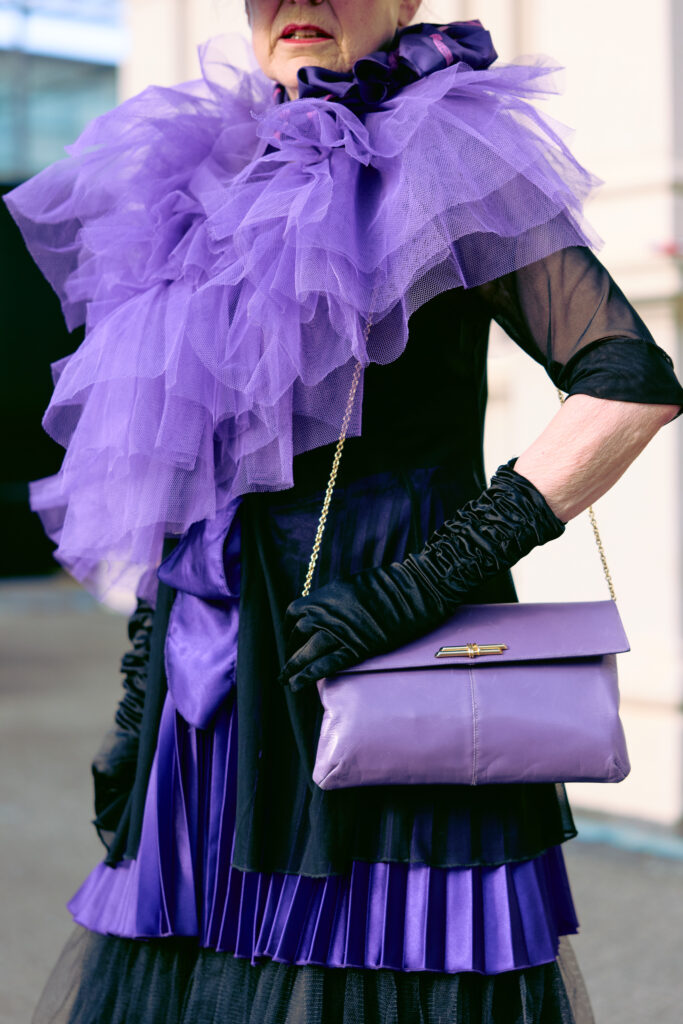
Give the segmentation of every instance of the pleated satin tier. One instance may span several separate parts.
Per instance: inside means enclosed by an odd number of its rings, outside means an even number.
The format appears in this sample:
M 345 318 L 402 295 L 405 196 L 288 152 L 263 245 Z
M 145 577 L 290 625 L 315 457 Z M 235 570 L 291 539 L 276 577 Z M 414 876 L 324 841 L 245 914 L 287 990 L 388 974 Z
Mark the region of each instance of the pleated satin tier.
M 549 962 L 556 958 L 559 936 L 577 931 L 577 923 L 561 850 L 556 846 L 533 859 L 499 866 L 443 869 L 414 864 L 353 862 L 351 873 L 324 878 L 240 871 L 230 866 L 234 829 L 237 752 L 236 702 L 231 699 L 219 713 L 213 730 L 196 730 L 184 721 L 167 698 L 149 790 L 138 858 L 112 868 L 101 863 L 90 875 L 68 905 L 76 921 L 92 931 L 132 938 L 197 935 L 202 946 L 258 962 L 266 959 L 289 964 L 439 972 L 495 974 Z

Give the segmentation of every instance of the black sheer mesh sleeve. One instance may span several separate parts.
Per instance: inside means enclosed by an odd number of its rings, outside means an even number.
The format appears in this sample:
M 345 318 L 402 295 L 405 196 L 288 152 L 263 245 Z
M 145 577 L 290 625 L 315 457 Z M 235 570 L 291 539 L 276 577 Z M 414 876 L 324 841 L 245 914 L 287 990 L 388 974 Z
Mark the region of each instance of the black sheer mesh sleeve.
M 586 247 L 570 247 L 475 289 L 492 317 L 516 343 L 544 367 L 555 384 L 570 394 L 584 394 L 607 399 L 653 404 L 683 405 L 683 390 L 674 372 L 671 359 L 655 342 L 643 321 L 595 255 Z

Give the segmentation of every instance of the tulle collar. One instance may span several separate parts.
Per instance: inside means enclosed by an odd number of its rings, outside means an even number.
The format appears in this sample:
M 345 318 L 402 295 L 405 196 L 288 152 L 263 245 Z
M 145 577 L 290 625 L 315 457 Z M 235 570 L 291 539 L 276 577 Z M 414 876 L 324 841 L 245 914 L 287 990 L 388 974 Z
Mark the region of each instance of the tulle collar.
M 545 62 L 497 63 L 489 35 L 477 21 L 442 27 L 423 25 L 401 31 L 392 48 L 366 57 L 346 76 L 310 67 L 301 72 L 302 100 L 275 105 L 269 78 L 231 64 L 220 42 L 202 49 L 202 79 L 169 88 L 150 88 L 94 121 L 62 160 L 5 197 L 35 258 L 57 290 L 71 328 L 87 320 L 86 339 L 76 353 L 55 366 L 56 388 L 43 425 L 68 451 L 59 474 L 32 485 L 31 498 L 69 571 L 94 589 L 128 580 L 150 596 L 165 534 L 182 535 L 205 520 L 219 528 L 243 494 L 292 487 L 295 455 L 338 440 L 356 361 L 389 363 L 401 356 L 407 342 L 410 316 L 423 304 L 444 291 L 477 286 L 569 245 L 588 245 L 593 237 L 581 218 L 581 205 L 595 181 L 575 160 L 557 129 L 529 101 L 544 93 L 553 66 Z M 360 399 L 348 427 L 349 437 L 362 432 Z
M 445 25 L 421 24 L 407 27 L 397 32 L 389 50 L 378 50 L 357 61 L 349 73 L 341 73 L 318 67 L 303 67 L 298 74 L 300 98 L 324 99 L 340 102 L 357 113 L 378 108 L 407 85 L 452 65 L 463 64 L 463 70 L 480 70 L 488 68 L 498 58 L 490 34 L 477 19 Z M 288 99 L 284 86 L 276 85 L 274 93 L 276 102 L 281 103 Z

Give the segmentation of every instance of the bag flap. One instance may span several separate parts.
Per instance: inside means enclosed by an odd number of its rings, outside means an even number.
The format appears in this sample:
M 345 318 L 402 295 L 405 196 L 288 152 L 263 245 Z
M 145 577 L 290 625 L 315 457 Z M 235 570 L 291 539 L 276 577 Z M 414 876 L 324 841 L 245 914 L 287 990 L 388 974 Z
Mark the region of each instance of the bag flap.
M 551 603 L 519 603 L 462 605 L 450 620 L 430 633 L 390 653 L 371 658 L 339 675 L 371 671 L 395 671 L 414 668 L 469 667 L 479 664 L 591 657 L 624 652 L 630 649 L 615 601 L 608 600 L 592 602 Z M 479 654 L 475 657 L 436 657 L 441 648 L 469 645 L 504 644 L 507 648 L 500 654 Z

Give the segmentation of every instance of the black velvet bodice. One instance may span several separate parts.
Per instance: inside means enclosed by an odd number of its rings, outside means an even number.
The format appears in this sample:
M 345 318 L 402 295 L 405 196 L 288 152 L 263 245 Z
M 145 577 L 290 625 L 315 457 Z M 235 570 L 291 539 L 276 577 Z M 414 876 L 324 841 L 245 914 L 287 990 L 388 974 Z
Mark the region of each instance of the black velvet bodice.
M 348 440 L 313 585 L 372 566 L 404 558 L 453 512 L 485 487 L 482 446 L 486 396 L 486 349 L 492 317 L 534 358 L 545 365 L 553 382 L 570 392 L 628 401 L 680 403 L 683 396 L 668 359 L 597 259 L 586 249 L 568 249 L 481 288 L 444 293 L 413 315 L 407 349 L 393 364 L 372 366 L 365 372 L 361 437 Z M 528 858 L 574 834 L 563 787 L 518 785 L 481 787 L 384 787 L 322 792 L 310 780 L 321 714 L 317 691 L 285 692 L 275 683 L 285 649 L 281 626 L 287 604 L 300 594 L 332 459 L 333 445 L 297 457 L 294 488 L 283 492 L 248 496 L 242 507 L 243 581 L 238 658 L 238 702 L 240 754 L 235 862 L 238 867 L 322 875 L 349 870 L 352 859 L 413 862 L 445 867 L 497 863 Z M 504 573 L 469 595 L 472 602 L 516 600 L 511 578 Z
M 433 529 L 485 486 L 482 446 L 486 398 L 486 356 L 490 323 L 494 319 L 566 392 L 622 401 L 682 405 L 683 393 L 668 356 L 656 345 L 643 322 L 594 255 L 587 249 L 573 247 L 475 289 L 445 292 L 413 314 L 407 348 L 395 362 L 366 368 L 362 394 L 362 436 L 347 440 L 314 584 L 397 559 L 420 547 Z M 529 858 L 575 834 L 563 787 L 543 784 L 471 787 L 382 787 L 322 792 L 310 780 L 322 708 L 314 688 L 292 695 L 276 683 L 284 652 L 283 616 L 288 603 L 300 594 L 334 450 L 330 444 L 294 458 L 294 486 L 287 491 L 248 495 L 242 503 L 242 577 L 237 676 L 239 753 L 234 863 L 238 868 L 326 875 L 348 871 L 353 860 L 415 862 L 445 867 L 501 863 Z M 125 817 L 109 857 L 135 853 L 146 784 L 145 765 L 138 769 L 130 825 Z M 503 573 L 469 596 L 471 602 L 516 600 L 511 578 Z M 143 745 L 152 752 L 156 712 L 144 712 Z M 162 619 L 169 596 L 162 592 Z

